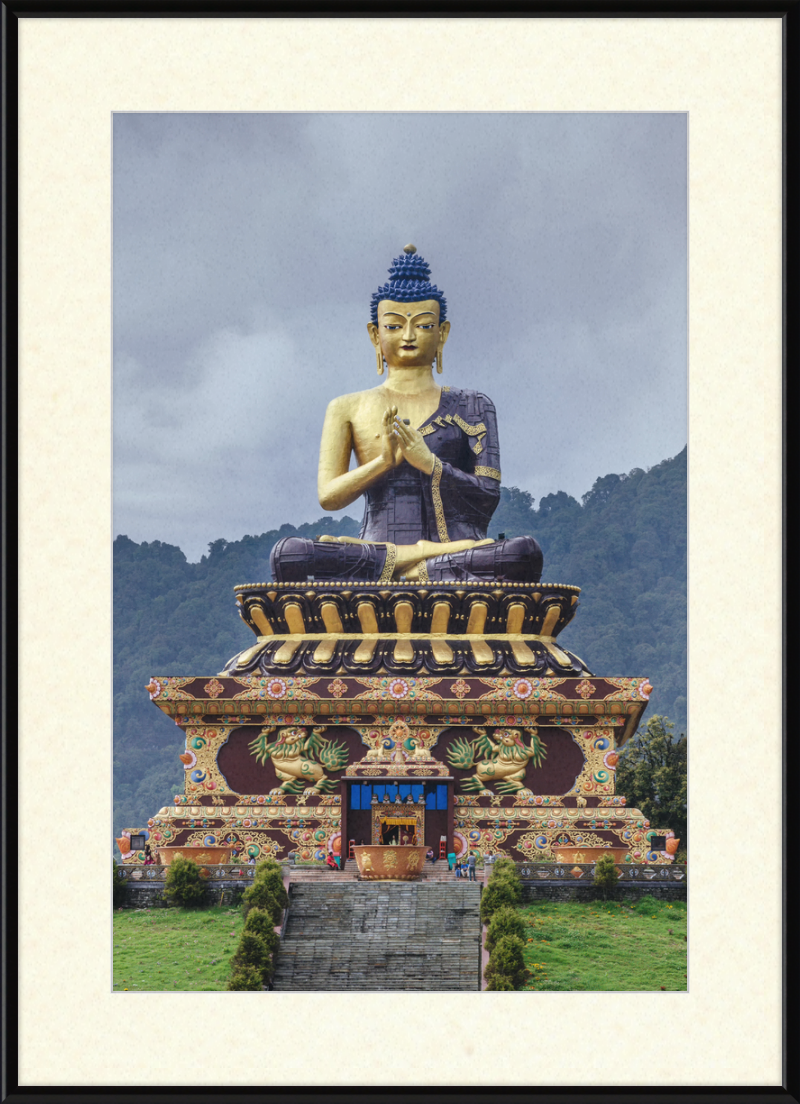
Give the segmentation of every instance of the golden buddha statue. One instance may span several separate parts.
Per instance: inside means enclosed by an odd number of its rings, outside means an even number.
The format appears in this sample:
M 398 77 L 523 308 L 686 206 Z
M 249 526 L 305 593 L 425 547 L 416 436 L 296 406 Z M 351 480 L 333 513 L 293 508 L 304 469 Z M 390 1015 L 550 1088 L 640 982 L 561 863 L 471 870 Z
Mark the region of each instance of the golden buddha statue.
M 485 394 L 436 384 L 432 364 L 442 373 L 444 347 L 450 330 L 444 295 L 430 281 L 430 268 L 409 244 L 389 269 L 390 281 L 373 294 L 368 333 L 376 353 L 378 375 L 388 374 L 379 386 L 333 399 L 327 409 L 322 435 L 318 477 L 319 502 L 325 510 L 341 510 L 364 495 L 365 511 L 360 537 L 284 538 L 275 545 L 271 557 L 272 577 L 279 582 L 343 579 L 388 583 L 393 579 L 428 581 L 453 580 L 497 580 L 538 582 L 542 568 L 542 551 L 532 536 L 496 541 L 487 538 L 487 526 L 500 498 L 500 457 L 494 406 Z M 350 471 L 351 455 L 355 454 L 357 466 Z

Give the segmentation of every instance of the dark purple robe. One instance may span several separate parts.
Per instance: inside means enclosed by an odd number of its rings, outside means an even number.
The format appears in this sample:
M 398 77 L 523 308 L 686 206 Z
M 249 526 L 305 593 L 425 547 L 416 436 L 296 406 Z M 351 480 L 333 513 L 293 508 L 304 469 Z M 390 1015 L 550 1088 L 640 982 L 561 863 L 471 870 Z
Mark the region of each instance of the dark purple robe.
M 500 498 L 500 459 L 495 410 L 490 398 L 479 392 L 443 387 L 439 407 L 419 428 L 436 460 L 432 474 L 425 474 L 404 461 L 367 490 L 360 537 L 370 545 L 344 545 L 285 537 L 274 546 L 271 556 L 272 579 L 282 582 L 300 582 L 309 579 L 355 579 L 388 583 L 392 579 L 397 545 L 412 545 L 423 538 L 438 543 L 465 539 L 482 541 Z M 420 580 L 488 579 L 538 581 L 542 571 L 542 552 L 534 538 L 526 536 L 428 559 L 420 568 Z
M 364 516 L 360 536 L 364 540 L 409 545 L 421 539 L 439 542 L 486 538 L 488 525 L 500 498 L 500 461 L 495 409 L 490 399 L 478 392 L 444 388 L 437 411 L 419 427 L 437 460 L 430 476 L 403 462 L 366 491 Z

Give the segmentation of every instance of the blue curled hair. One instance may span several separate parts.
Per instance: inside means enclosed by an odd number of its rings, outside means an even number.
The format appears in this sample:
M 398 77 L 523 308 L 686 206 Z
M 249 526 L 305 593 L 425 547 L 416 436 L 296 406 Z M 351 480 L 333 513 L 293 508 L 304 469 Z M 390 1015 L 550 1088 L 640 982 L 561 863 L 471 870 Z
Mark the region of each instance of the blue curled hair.
M 371 301 L 371 321 L 377 325 L 378 320 L 377 309 L 380 302 L 384 300 L 406 303 L 434 300 L 439 303 L 440 310 L 439 323 L 446 319 L 446 300 L 442 292 L 434 285 L 430 284 L 430 267 L 424 259 L 415 253 L 405 253 L 399 257 L 395 258 L 389 271 L 390 281 L 373 293 Z

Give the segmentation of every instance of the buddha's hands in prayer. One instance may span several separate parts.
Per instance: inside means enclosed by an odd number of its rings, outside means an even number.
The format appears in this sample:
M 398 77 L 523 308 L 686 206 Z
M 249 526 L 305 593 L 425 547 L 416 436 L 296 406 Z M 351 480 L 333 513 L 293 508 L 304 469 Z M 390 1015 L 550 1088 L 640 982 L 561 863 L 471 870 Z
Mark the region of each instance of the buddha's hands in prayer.
M 399 441 L 394 432 L 394 423 L 398 413 L 398 409 L 395 405 L 386 409 L 382 417 L 381 432 L 381 458 L 388 468 L 392 469 L 398 466 L 403 458 Z
M 395 413 L 393 424 L 393 434 L 399 445 L 403 458 L 414 467 L 426 474 L 432 474 L 435 458 L 433 454 L 426 444 L 420 431 L 400 419 Z

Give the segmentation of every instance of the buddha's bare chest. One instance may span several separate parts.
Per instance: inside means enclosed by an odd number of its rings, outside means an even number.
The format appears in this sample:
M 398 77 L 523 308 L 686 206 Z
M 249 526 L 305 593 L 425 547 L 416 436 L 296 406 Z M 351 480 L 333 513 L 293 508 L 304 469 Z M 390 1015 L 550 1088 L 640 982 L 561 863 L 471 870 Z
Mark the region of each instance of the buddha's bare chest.
M 349 412 L 349 417 L 355 451 L 360 454 L 377 454 L 380 450 L 380 441 L 382 434 L 384 413 L 393 406 L 397 406 L 397 416 L 402 419 L 408 419 L 409 424 L 416 428 L 428 420 L 438 409 L 440 397 L 438 392 L 431 396 L 407 396 L 386 392 L 378 394 L 373 393 L 358 399 Z

